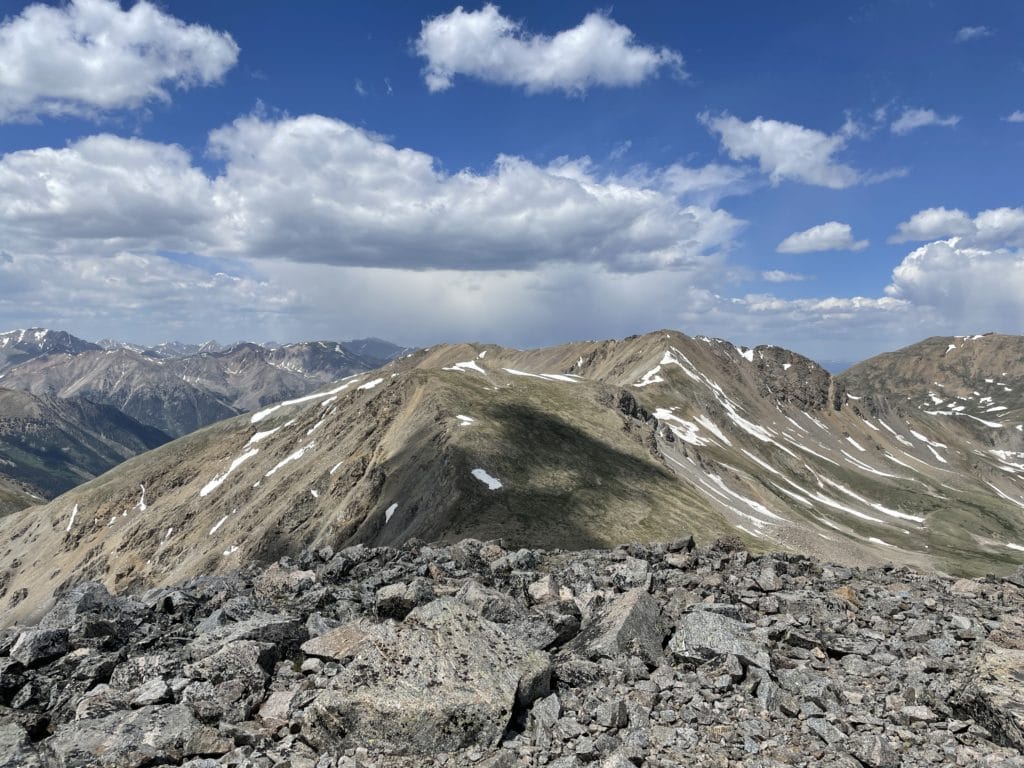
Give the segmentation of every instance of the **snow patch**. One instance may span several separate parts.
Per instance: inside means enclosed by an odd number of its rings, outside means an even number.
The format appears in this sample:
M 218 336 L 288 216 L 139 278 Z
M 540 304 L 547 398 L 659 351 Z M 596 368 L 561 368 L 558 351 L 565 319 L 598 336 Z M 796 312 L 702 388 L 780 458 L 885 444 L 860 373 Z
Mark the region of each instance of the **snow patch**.
M 398 507 L 398 503 L 392 503 L 385 512 L 385 523 L 389 522 L 392 517 L 396 511 Z
M 470 361 L 460 362 L 456 363 L 452 366 L 442 368 L 442 370 L 449 371 L 464 372 L 468 370 L 473 370 L 485 375 L 486 375 L 486 371 L 475 362 L 476 361 Z
M 633 386 L 639 388 L 647 386 L 651 384 L 660 383 L 664 381 L 663 377 L 659 375 L 662 367 L 659 365 L 644 374 L 643 377 L 633 384 Z
M 497 490 L 503 487 L 502 482 L 488 473 L 488 472 L 481 468 L 477 468 L 472 470 L 471 474 L 479 481 L 487 485 L 490 490 Z
M 66 531 L 70 531 L 74 523 L 79 510 L 79 506 L 80 505 L 76 504 L 73 509 L 70 516 L 66 529 Z
M 375 388 L 381 384 L 385 380 L 382 378 L 378 378 L 363 384 L 356 388 L 359 390 L 371 390 Z

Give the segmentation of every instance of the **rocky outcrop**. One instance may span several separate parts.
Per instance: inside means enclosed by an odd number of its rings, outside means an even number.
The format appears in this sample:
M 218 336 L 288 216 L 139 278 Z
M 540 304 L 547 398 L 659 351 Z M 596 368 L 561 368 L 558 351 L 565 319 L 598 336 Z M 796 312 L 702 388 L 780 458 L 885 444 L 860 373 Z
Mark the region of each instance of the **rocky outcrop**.
M 680 765 L 772 768 L 795 765 L 853 768 L 954 765 L 1005 768 L 1024 766 L 1022 724 L 1024 631 L 1022 578 L 958 580 L 893 568 L 854 570 L 791 555 L 753 556 L 726 543 L 694 549 L 687 543 L 577 552 L 507 551 L 497 542 L 466 541 L 448 546 L 322 548 L 262 570 L 257 566 L 131 597 L 113 597 L 97 584 L 82 584 L 66 592 L 36 627 L 19 627 L 0 634 L 0 766 L 140 768 L 157 765 L 319 768 L 466 765 L 624 768 Z

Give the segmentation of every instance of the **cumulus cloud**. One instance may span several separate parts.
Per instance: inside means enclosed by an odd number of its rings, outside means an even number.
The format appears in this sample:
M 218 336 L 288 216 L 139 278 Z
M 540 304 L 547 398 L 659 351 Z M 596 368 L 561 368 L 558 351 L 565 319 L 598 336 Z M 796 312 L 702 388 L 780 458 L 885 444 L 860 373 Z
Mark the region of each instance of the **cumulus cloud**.
M 20 151 L 0 157 L 0 239 L 11 251 L 108 252 L 123 250 L 188 250 L 207 255 L 279 258 L 339 265 L 416 269 L 526 269 L 553 262 L 600 264 L 613 271 L 710 268 L 717 264 L 744 223 L 723 210 L 682 203 L 668 191 L 600 175 L 586 158 L 562 159 L 543 167 L 518 157 L 500 156 L 487 172 L 443 173 L 429 154 L 391 145 L 384 139 L 338 120 L 313 115 L 276 120 L 247 116 L 210 134 L 210 155 L 224 164 L 221 174 L 210 179 L 180 147 L 104 135 L 88 138 L 64 148 Z
M 953 38 L 956 43 L 963 43 L 991 36 L 995 33 L 991 29 L 985 26 L 966 26 L 959 29 Z
M 1020 110 L 1016 110 L 1005 118 L 1004 117 L 1005 121 L 1012 123 L 1024 123 L 1024 111 Z
M 205 175 L 191 164 L 191 157 L 180 147 L 104 134 L 87 138 L 60 149 L 45 148 L 14 152 L 0 157 L 0 233 L 7 246 L 27 252 L 64 252 L 85 248 L 92 253 L 109 253 L 121 250 L 158 247 L 183 251 L 209 242 L 217 218 L 212 206 L 212 185 Z
M 727 114 L 716 116 L 704 112 L 698 117 L 707 128 L 719 137 L 722 146 L 733 160 L 757 160 L 761 171 L 768 175 L 773 186 L 787 180 L 836 189 L 877 181 L 905 172 L 897 170 L 881 174 L 865 174 L 835 158 L 859 132 L 854 123 L 848 122 L 837 133 L 829 134 L 796 124 L 758 117 L 748 122 Z
M 143 0 L 125 12 L 115 0 L 73 0 L 65 6 L 32 5 L 0 25 L 0 121 L 24 120 L 43 115 L 93 115 L 115 109 L 136 107 L 151 100 L 169 101 L 169 88 L 185 89 L 218 82 L 237 61 L 239 48 L 229 34 L 198 25 L 187 24 Z
M 590 13 L 575 27 L 550 36 L 528 33 L 521 23 L 502 15 L 496 6 L 488 4 L 478 11 L 465 11 L 461 5 L 451 12 L 425 21 L 415 45 L 416 53 L 427 60 L 424 75 L 429 91 L 443 91 L 453 86 L 455 76 L 460 74 L 503 85 L 523 86 L 530 93 L 559 90 L 571 94 L 580 94 L 594 86 L 635 86 L 665 68 L 682 76 L 683 58 L 675 51 L 636 44 L 631 30 L 601 13 Z
M 890 130 L 897 135 L 905 135 L 916 129 L 929 126 L 954 127 L 959 123 L 961 117 L 954 115 L 943 117 L 931 109 L 913 108 L 906 108 L 897 119 L 891 123 Z
M 925 244 L 911 253 L 894 269 L 892 283 L 885 289 L 888 296 L 930 308 L 949 325 L 951 320 L 963 327 L 1017 330 L 1024 324 L 1024 304 L 1020 301 L 1024 293 L 1024 253 L 1019 249 L 1000 248 L 992 249 L 965 246 L 960 238 Z
M 976 247 L 1024 247 L 1024 207 L 1016 208 L 1003 207 L 980 212 L 973 219 L 962 210 L 939 207 L 919 211 L 908 220 L 899 224 L 897 233 L 889 238 L 889 242 L 901 242 L 935 240 L 956 236 L 961 238 L 960 242 L 965 246 Z
M 794 254 L 838 250 L 860 251 L 869 246 L 869 240 L 854 240 L 851 225 L 835 221 L 830 221 L 799 232 L 793 233 L 784 239 L 776 248 L 777 252 Z

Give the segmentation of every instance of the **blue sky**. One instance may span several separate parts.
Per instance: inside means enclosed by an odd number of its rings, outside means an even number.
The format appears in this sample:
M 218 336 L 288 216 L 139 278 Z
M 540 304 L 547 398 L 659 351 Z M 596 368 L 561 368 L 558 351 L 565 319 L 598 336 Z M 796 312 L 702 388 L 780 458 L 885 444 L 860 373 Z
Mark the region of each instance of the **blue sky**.
M 114 336 L 134 341 L 335 338 L 374 334 L 411 344 L 473 339 L 520 346 L 619 336 L 667 327 L 748 343 L 780 343 L 820 359 L 853 360 L 939 333 L 1020 332 L 1024 319 L 1024 212 L 1020 181 L 1024 149 L 1024 19 L 1013 2 L 752 3 L 595 5 L 575 2 L 482 4 L 380 3 L 165 2 L 155 5 L 79 0 L 46 7 L 0 2 L 0 326 L 54 325 L 91 338 Z

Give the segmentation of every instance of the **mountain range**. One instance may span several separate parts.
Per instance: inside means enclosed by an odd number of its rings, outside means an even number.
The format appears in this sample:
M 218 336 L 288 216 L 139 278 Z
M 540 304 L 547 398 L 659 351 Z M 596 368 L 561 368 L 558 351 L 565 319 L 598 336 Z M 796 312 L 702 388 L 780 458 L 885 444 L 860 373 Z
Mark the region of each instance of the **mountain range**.
M 47 504 L 0 520 L 3 622 L 30 617 L 60 587 L 94 578 L 119 591 L 147 587 L 295 554 L 306 547 L 503 538 L 507 545 L 575 549 L 695 535 L 699 541 L 732 536 L 754 551 L 787 550 L 846 564 L 897 563 L 955 574 L 1006 573 L 1024 560 L 1024 442 L 1022 405 L 1024 338 L 996 335 L 938 338 L 861 363 L 837 377 L 795 352 L 772 346 L 739 347 L 722 340 L 663 331 L 616 341 L 585 342 L 527 351 L 477 344 L 442 345 L 397 357 L 376 370 L 351 374 L 316 391 L 219 422 L 134 458 Z
M 29 329 L 0 333 L 0 387 L 4 391 L 0 421 L 0 489 L 0 513 L 29 505 L 35 494 L 50 498 L 138 453 L 215 422 L 275 401 L 301 396 L 337 378 L 376 367 L 407 350 L 379 339 L 271 345 L 244 343 L 223 346 L 213 342 L 197 345 L 172 342 L 149 347 L 109 341 L 94 344 L 62 331 Z

